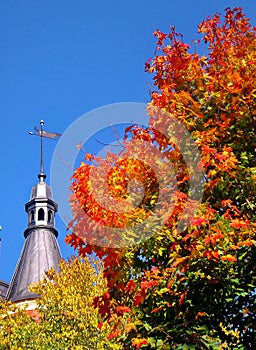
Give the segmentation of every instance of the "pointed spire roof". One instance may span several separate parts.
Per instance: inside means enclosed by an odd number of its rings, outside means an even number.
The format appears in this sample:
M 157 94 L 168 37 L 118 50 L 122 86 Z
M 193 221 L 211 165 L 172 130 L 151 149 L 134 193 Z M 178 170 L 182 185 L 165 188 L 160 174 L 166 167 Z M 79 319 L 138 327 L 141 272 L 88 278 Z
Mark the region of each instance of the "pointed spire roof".
M 43 163 L 43 132 L 42 128 L 43 124 L 41 120 L 41 130 L 39 136 L 41 136 L 41 152 L 39 181 L 32 189 L 30 199 L 25 205 L 25 209 L 28 215 L 28 226 L 24 233 L 25 242 L 8 290 L 5 298 L 14 302 L 23 301 L 30 299 L 34 299 L 40 296 L 27 290 L 30 284 L 38 282 L 43 278 L 46 271 L 53 267 L 58 271 L 61 254 L 57 240 L 58 232 L 55 227 L 55 214 L 57 211 L 57 203 L 54 202 L 50 185 L 46 185 Z
M 40 281 L 43 278 L 46 271 L 53 267 L 58 271 L 58 267 L 61 256 L 59 246 L 53 231 L 48 228 L 36 228 L 32 229 L 26 239 L 18 262 L 11 282 L 7 294 L 6 299 L 14 302 L 37 298 L 40 296 L 28 290 L 28 286 L 33 283 Z
M 9 286 L 9 284 L 2 280 L 0 280 L 0 302 L 3 297 L 3 300 L 6 296 L 7 291 Z

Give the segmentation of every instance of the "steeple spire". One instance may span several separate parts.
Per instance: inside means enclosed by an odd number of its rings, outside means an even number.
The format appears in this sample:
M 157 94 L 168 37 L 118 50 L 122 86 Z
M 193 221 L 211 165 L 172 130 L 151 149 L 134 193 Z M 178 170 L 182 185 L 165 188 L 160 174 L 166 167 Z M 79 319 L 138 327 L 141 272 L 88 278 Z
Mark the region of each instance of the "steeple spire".
M 46 177 L 45 173 L 44 172 L 44 154 L 43 141 L 44 143 L 43 137 L 44 139 L 43 130 L 44 122 L 42 119 L 40 122 L 41 127 L 40 134 L 41 143 L 40 141 L 40 172 L 38 176 L 40 182 L 43 182 Z
M 44 120 L 41 120 L 40 123 L 40 129 L 38 129 L 35 125 L 34 129 L 36 132 L 37 133 L 31 132 L 29 132 L 30 135 L 39 136 L 40 136 L 40 172 L 38 175 L 39 180 L 40 182 L 44 182 L 46 175 L 44 172 L 44 138 L 48 138 L 56 140 L 57 138 L 61 136 L 61 134 L 59 133 L 53 132 L 53 133 L 45 131 L 44 132 L 43 126 L 44 128 Z
M 61 256 L 57 240 L 58 232 L 55 226 L 55 215 L 58 208 L 57 203 L 53 200 L 51 188 L 45 181 L 46 176 L 44 172 L 44 155 L 43 142 L 44 137 L 55 139 L 61 134 L 47 132 L 43 130 L 44 121 L 42 119 L 40 122 L 41 127 L 39 131 L 35 126 L 36 133 L 30 132 L 33 135 L 40 136 L 40 172 L 38 176 L 39 181 L 32 189 L 30 199 L 25 205 L 25 209 L 28 215 L 28 224 L 26 230 L 24 231 L 25 243 L 18 262 L 9 287 L 7 292 L 6 299 L 18 302 L 36 298 L 40 296 L 33 293 L 28 290 L 29 285 L 37 282 L 43 278 L 46 271 L 53 267 L 58 271 L 59 263 Z

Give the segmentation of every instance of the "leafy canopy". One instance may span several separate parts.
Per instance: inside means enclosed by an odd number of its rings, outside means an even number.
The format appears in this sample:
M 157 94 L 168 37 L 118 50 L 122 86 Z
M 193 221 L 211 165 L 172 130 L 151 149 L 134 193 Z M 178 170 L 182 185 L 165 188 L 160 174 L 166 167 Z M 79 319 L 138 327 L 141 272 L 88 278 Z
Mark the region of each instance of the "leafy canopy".
M 46 273 L 46 278 L 30 289 L 36 293 L 41 295 L 41 298 L 35 300 L 37 305 L 35 310 L 26 312 L 14 304 L 8 303 L 0 303 L 0 349 L 9 350 L 31 349 L 44 350 L 69 350 L 113 349 L 117 349 L 121 348 L 107 338 L 110 333 L 110 327 L 102 318 L 92 304 L 95 296 L 104 292 L 106 287 L 106 282 L 102 275 L 102 266 L 97 262 L 92 262 L 87 259 L 81 260 L 76 258 L 69 262 L 60 261 L 60 273 L 57 273 L 52 269 Z
M 95 163 L 84 163 L 74 172 L 72 188 L 75 195 L 71 198 L 74 219 L 70 225 L 73 231 L 65 240 L 83 255 L 94 252 L 104 262 L 104 275 L 107 279 L 107 291 L 96 298 L 95 303 L 102 315 L 112 323 L 111 337 L 115 337 L 126 349 L 229 349 L 251 349 L 255 343 L 256 336 L 255 279 L 256 259 L 255 222 L 256 142 L 255 138 L 256 130 L 256 36 L 255 30 L 239 8 L 231 9 L 227 8 L 223 20 L 219 14 L 207 18 L 197 27 L 208 50 L 207 55 L 201 56 L 184 43 L 181 35 L 171 28 L 169 35 L 156 30 L 154 34 L 157 40 L 155 55 L 146 62 L 146 70 L 153 75 L 154 88 L 148 108 L 149 114 L 149 126 L 146 130 L 135 126 L 127 129 L 124 148 L 119 155 L 110 154 L 104 159 L 95 158 L 92 154 L 85 157 Z M 186 155 L 163 133 L 157 131 L 160 127 L 167 131 L 172 118 L 182 123 L 193 137 L 201 155 L 201 164 L 204 170 L 204 194 L 198 212 L 182 232 L 178 226 L 190 197 L 189 187 L 192 177 L 184 159 L 191 154 L 188 148 Z M 157 219 L 169 210 L 171 198 L 164 195 L 164 202 L 147 230 L 154 234 L 148 239 L 139 240 L 140 231 L 135 229 L 137 224 L 146 220 L 156 206 L 159 196 L 158 175 L 164 171 L 162 158 L 168 160 L 170 168 L 174 169 L 177 186 L 175 193 L 175 204 L 164 225 L 160 225 Z M 102 206 L 94 195 L 90 174 L 93 168 L 105 176 L 98 176 L 99 186 L 107 179 L 105 190 L 122 205 L 126 205 L 129 210 L 120 212 Z M 161 155 L 157 174 L 145 165 L 147 161 L 132 161 L 132 151 L 137 140 L 150 143 Z M 135 187 L 134 193 L 144 193 L 138 206 L 130 211 L 127 200 L 129 196 L 128 182 L 137 179 L 140 186 Z M 119 248 L 110 244 L 116 241 L 114 233 L 109 234 L 109 226 L 123 229 L 122 244 Z M 105 238 L 109 244 L 96 244 Z M 163 192 L 168 189 L 168 182 Z

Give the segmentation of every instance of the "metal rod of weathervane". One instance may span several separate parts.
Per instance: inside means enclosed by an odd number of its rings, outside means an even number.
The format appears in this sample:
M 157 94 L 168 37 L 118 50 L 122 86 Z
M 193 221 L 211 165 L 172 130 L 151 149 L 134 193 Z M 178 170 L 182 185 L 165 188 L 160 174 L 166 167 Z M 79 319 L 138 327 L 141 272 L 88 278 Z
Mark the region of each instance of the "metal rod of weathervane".
M 40 122 L 41 127 L 40 134 L 41 143 L 40 141 L 40 174 L 38 176 L 40 181 L 45 181 L 43 180 L 47 177 L 46 176 L 44 173 L 44 153 L 43 144 L 44 140 L 43 139 L 44 137 L 43 132 L 43 128 L 44 122 L 42 119 Z
M 43 129 L 44 124 L 44 120 L 41 120 L 40 122 L 41 128 L 40 126 L 40 131 L 35 125 L 34 130 L 36 130 L 36 133 L 33 132 L 29 132 L 30 135 L 39 136 L 40 136 L 40 172 L 38 176 L 40 182 L 43 182 L 46 177 L 46 175 L 44 172 L 44 140 L 45 136 L 47 138 L 53 139 L 55 140 L 61 136 L 61 134 L 59 133 L 53 132 L 55 133 L 48 132 Z

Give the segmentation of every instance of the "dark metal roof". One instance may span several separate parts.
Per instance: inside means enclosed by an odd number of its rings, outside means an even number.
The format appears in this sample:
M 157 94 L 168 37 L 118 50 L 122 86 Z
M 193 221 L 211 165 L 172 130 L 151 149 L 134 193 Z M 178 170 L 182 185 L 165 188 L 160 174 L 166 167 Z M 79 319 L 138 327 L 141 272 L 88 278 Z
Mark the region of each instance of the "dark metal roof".
M 37 282 L 43 278 L 44 272 L 53 267 L 58 271 L 61 257 L 59 246 L 56 237 L 54 228 L 43 226 L 34 226 L 28 234 L 11 282 L 6 297 L 6 299 L 14 302 L 24 300 L 37 298 L 41 296 L 28 291 L 28 286 L 32 283 Z
M 7 297 L 6 296 L 7 291 L 9 286 L 9 284 L 1 280 L 0 281 L 0 299 L 3 298 Z
M 51 187 L 44 182 L 46 176 L 44 172 L 43 137 L 54 138 L 61 135 L 49 133 L 43 131 L 44 120 L 40 120 L 41 130 L 35 129 L 38 133 L 34 135 L 40 136 L 41 141 L 40 164 L 40 174 L 38 175 L 39 181 L 32 189 L 29 202 L 25 204 L 25 209 L 28 214 L 28 226 L 24 233 L 25 238 L 25 242 L 18 262 L 5 298 L 14 302 L 27 300 L 36 298 L 40 296 L 27 290 L 31 284 L 39 282 L 44 276 L 46 271 L 53 267 L 58 271 L 61 257 L 60 251 L 57 240 L 58 233 L 55 227 L 55 214 L 58 208 L 52 197 Z

